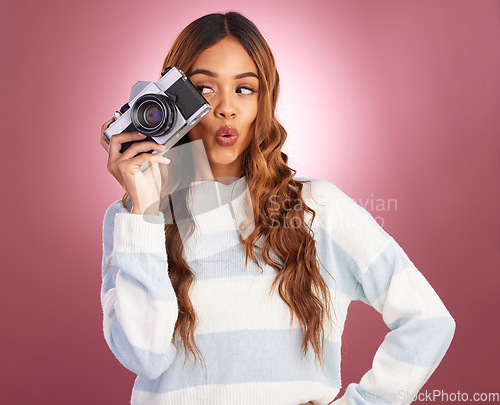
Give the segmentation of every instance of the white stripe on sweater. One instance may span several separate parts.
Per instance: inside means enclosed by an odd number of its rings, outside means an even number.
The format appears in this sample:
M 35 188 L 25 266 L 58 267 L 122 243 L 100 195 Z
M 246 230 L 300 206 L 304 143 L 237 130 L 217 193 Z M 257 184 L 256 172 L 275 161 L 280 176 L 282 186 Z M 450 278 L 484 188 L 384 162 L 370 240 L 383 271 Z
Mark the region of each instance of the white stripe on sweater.
M 338 389 L 332 388 L 320 383 L 309 381 L 288 381 L 286 382 L 248 383 L 240 384 L 217 384 L 191 387 L 167 393 L 156 394 L 143 391 L 133 390 L 131 405 L 140 405 L 144 404 L 155 405 L 201 404 L 234 405 L 295 405 L 308 402 L 311 398 L 315 398 L 315 405 L 325 405 L 332 401 L 338 393 Z
M 390 286 L 387 292 L 376 300 L 373 304 L 374 308 L 383 314 L 383 319 L 386 324 L 390 324 L 402 317 L 419 319 L 423 320 L 434 317 L 450 316 L 448 311 L 434 290 L 429 284 L 425 278 L 414 266 L 410 266 L 399 273 L 393 276 Z
M 116 288 L 117 294 L 112 294 L 118 298 L 119 305 L 112 301 L 106 303 L 106 305 L 115 305 L 115 309 L 118 320 L 127 337 L 130 344 L 137 348 L 146 350 L 152 353 L 166 353 L 170 344 L 174 325 L 177 318 L 177 302 L 169 300 L 167 301 L 152 300 L 145 290 L 138 287 L 118 276 L 116 280 Z M 145 312 L 144 308 L 149 308 Z
M 209 333 L 251 329 L 286 329 L 290 327 L 290 312 L 288 307 L 280 297 L 276 287 L 274 294 L 270 296 L 270 287 L 275 277 L 274 275 L 258 275 L 254 277 L 248 276 L 234 277 L 223 279 L 212 279 L 200 280 L 193 284 L 190 290 L 190 297 L 199 318 L 199 324 L 195 331 L 195 335 Z M 336 314 L 334 329 L 325 331 L 331 341 L 340 342 L 348 306 L 351 298 L 337 290 L 333 306 Z M 292 328 L 301 328 L 295 316 L 294 317 Z
M 378 349 L 374 357 L 373 364 L 373 368 L 366 373 L 362 378 L 359 385 L 363 390 L 368 391 L 372 402 L 375 402 L 376 396 L 383 398 L 393 404 L 409 404 L 420 388 L 423 383 L 428 379 L 438 364 L 431 367 L 421 367 L 394 359 L 382 350 Z M 392 387 L 393 391 L 388 393 L 388 387 Z

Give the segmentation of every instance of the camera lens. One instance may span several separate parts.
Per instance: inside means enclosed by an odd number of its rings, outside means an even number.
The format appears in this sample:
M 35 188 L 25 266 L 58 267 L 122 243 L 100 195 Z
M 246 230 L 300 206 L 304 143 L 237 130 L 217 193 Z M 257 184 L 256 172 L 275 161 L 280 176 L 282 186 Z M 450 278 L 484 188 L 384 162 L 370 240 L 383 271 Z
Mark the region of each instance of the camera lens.
M 158 125 L 161 121 L 163 116 L 162 111 L 160 107 L 156 105 L 151 105 L 147 107 L 146 107 L 144 111 L 144 121 L 149 125 L 153 127 L 154 126 Z
M 165 95 L 161 94 L 146 94 L 137 99 L 132 108 L 131 115 L 132 121 L 138 132 L 151 136 L 160 136 L 166 134 L 171 127 L 174 120 L 175 113 L 175 109 L 173 101 Z

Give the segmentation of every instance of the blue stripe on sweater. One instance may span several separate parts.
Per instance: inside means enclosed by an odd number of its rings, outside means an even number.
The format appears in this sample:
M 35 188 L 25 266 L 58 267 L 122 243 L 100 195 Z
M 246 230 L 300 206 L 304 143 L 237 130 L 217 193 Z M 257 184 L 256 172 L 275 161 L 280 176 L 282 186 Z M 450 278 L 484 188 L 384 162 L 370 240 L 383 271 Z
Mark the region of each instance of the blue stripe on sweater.
M 349 401 L 349 405 L 365 405 L 368 403 L 380 405 L 390 405 L 393 403 L 378 395 L 367 391 L 362 388 L 357 384 L 352 383 L 348 385 L 346 390 L 348 395 Z
M 332 291 L 337 290 L 347 294 L 354 299 L 362 299 L 365 298 L 357 295 L 357 289 L 358 285 L 357 278 L 361 277 L 361 272 L 357 264 L 331 237 L 323 228 L 317 227 L 313 227 L 314 237 L 316 243 L 317 255 L 321 263 L 320 270 L 323 277 L 328 286 Z M 331 275 L 331 276 L 325 271 L 324 266 Z
M 173 344 L 171 343 L 166 353 L 152 353 L 146 350 L 134 346 L 129 343 L 127 337 L 114 314 L 111 325 L 111 337 L 110 348 L 120 363 L 133 372 L 148 379 L 157 379 L 163 371 L 168 368 L 177 352 Z
M 400 247 L 394 242 L 390 243 L 384 251 L 372 264 L 363 275 L 356 262 L 331 237 L 323 228 L 313 227 L 318 257 L 321 263 L 320 271 L 329 288 L 343 292 L 356 300 L 361 300 L 368 304 L 373 302 L 387 291 L 392 276 L 412 264 Z M 217 253 L 207 256 L 200 260 L 189 261 L 188 264 L 198 280 L 235 277 L 260 274 L 261 270 L 250 259 L 247 266 L 232 266 L 231 263 L 245 263 L 245 251 L 242 244 L 237 244 Z M 276 271 L 271 266 L 264 266 L 264 275 L 276 275 Z M 209 238 L 212 242 L 219 238 L 216 233 L 211 235 L 203 235 L 202 239 Z M 364 290 L 360 290 L 357 280 L 361 278 L 366 281 Z
M 116 276 L 119 269 L 115 266 L 110 265 L 103 273 L 102 292 L 108 292 L 108 291 L 116 286 Z
M 276 271 L 270 266 L 263 266 L 263 271 L 249 258 L 247 266 L 234 264 L 245 264 L 245 250 L 243 244 L 238 244 L 219 252 L 207 256 L 200 260 L 192 260 L 187 263 L 195 275 L 197 281 L 221 278 L 228 278 L 246 276 L 252 276 L 257 274 L 262 275 L 277 275 Z M 212 239 L 212 243 L 218 239 L 215 233 Z
M 455 328 L 455 321 L 450 316 L 444 316 L 423 320 L 411 318 L 402 318 L 393 323 L 388 325 L 392 330 L 386 337 L 380 348 L 395 359 L 404 362 L 423 367 L 429 367 L 441 361 L 452 339 Z
M 396 274 L 411 264 L 401 248 L 394 242 L 389 244 L 382 254 L 375 260 L 366 272 L 362 274 L 356 262 L 331 237 L 325 230 L 319 227 L 313 227 L 318 257 L 322 264 L 320 271 L 329 288 L 340 291 L 357 300 L 361 300 L 368 304 L 373 302 L 387 291 L 392 275 Z M 188 261 L 190 268 L 196 276 L 196 280 L 202 280 L 260 274 L 262 272 L 254 262 L 249 260 L 247 267 L 241 266 L 232 266 L 232 263 L 245 263 L 245 251 L 243 245 L 238 244 L 199 260 Z M 271 266 L 264 266 L 263 275 L 276 275 L 276 271 Z M 366 282 L 364 291 L 360 291 L 357 279 L 362 277 Z M 217 240 L 217 236 L 213 233 L 211 240 Z M 204 239 L 208 235 L 203 235 Z
M 398 244 L 393 240 L 388 245 L 385 249 L 370 266 L 365 273 L 361 273 L 358 265 L 330 236 L 326 231 L 319 227 L 314 229 L 318 257 L 323 264 L 328 264 L 327 269 L 331 276 L 321 267 L 322 274 L 330 289 L 335 290 L 335 289 L 347 294 L 356 300 L 360 300 L 368 304 L 373 304 L 378 298 L 386 293 L 389 287 L 392 277 L 412 265 L 406 254 Z M 363 288 L 361 290 L 358 280 L 360 280 Z
M 124 272 L 120 272 L 119 276 L 135 286 L 147 292 L 152 300 L 159 301 L 177 301 L 174 290 L 170 283 L 167 284 L 158 282 L 156 283 L 150 283 L 148 289 L 139 281 L 128 274 Z
M 215 333 L 195 336 L 195 340 L 204 357 L 207 371 L 206 378 L 203 369 L 198 361 L 194 370 L 192 355 L 189 356 L 184 367 L 183 363 L 185 359 L 183 346 L 179 347 L 178 354 L 167 371 L 158 380 L 152 381 L 140 377 L 136 380 L 135 389 L 150 392 L 166 392 L 192 386 L 197 386 L 207 384 L 232 384 L 252 382 L 293 381 L 305 381 L 312 380 L 322 382 L 330 386 L 340 388 L 340 372 L 338 362 L 331 360 L 340 358 L 340 345 L 329 341 L 325 341 L 325 374 L 322 374 L 319 363 L 309 362 L 302 360 L 300 349 L 302 334 L 300 329 L 286 330 L 247 330 Z M 313 349 L 309 348 L 306 358 L 311 359 L 314 355 Z
M 400 273 L 405 269 L 413 265 L 411 262 L 403 251 L 393 240 L 387 247 L 371 265 L 363 275 L 360 280 L 363 288 L 363 292 L 369 303 L 373 304 L 376 300 L 388 291 L 392 277 Z

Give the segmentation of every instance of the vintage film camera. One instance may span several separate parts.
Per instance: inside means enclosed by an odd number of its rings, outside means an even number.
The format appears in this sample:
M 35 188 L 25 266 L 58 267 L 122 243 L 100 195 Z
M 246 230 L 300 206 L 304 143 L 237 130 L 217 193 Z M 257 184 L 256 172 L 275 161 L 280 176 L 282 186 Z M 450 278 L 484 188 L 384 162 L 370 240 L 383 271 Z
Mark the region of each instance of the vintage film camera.
M 139 81 L 132 87 L 129 101 L 120 108 L 114 115 L 115 119 L 104 132 L 108 140 L 114 135 L 126 132 L 132 132 L 136 131 L 148 136 L 143 140 L 122 143 L 121 154 L 134 143 L 153 140 L 158 143 L 166 146 L 166 152 L 192 128 L 210 111 L 211 107 L 198 90 L 188 79 L 182 71 L 176 67 L 168 67 L 161 74 L 159 82 L 151 82 Z

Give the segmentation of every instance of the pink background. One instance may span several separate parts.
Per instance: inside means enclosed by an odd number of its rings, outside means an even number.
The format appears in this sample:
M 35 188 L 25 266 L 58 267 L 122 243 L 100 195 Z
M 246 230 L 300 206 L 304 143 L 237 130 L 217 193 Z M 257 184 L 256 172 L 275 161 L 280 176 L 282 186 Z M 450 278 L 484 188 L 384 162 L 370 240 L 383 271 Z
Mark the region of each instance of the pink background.
M 134 376 L 119 364 L 104 342 L 100 301 L 100 274 L 102 218 L 108 205 L 122 196 L 123 190 L 106 170 L 107 156 L 98 141 L 100 125 L 127 100 L 130 87 L 138 80 L 156 80 L 164 57 L 176 35 L 191 21 L 207 12 L 238 10 L 253 20 L 267 38 L 275 54 L 283 83 L 279 114 L 290 135 L 286 150 L 299 176 L 321 178 L 332 181 L 353 198 L 364 203 L 402 247 L 439 294 L 457 321 L 457 332 L 448 354 L 424 388 L 449 392 L 483 393 L 498 392 L 500 328 L 499 324 L 500 90 L 500 2 L 459 0 L 249 1 L 96 1 L 78 2 L 49 0 L 1 2 L 1 109 L 3 150 L 2 197 L 1 367 L 0 392 L 3 404 L 128 404 Z M 348 320 L 343 351 L 343 385 L 358 381 L 369 365 L 387 330 L 377 312 L 362 304 L 353 304 Z M 398 206 L 387 206 L 390 199 L 396 199 Z

